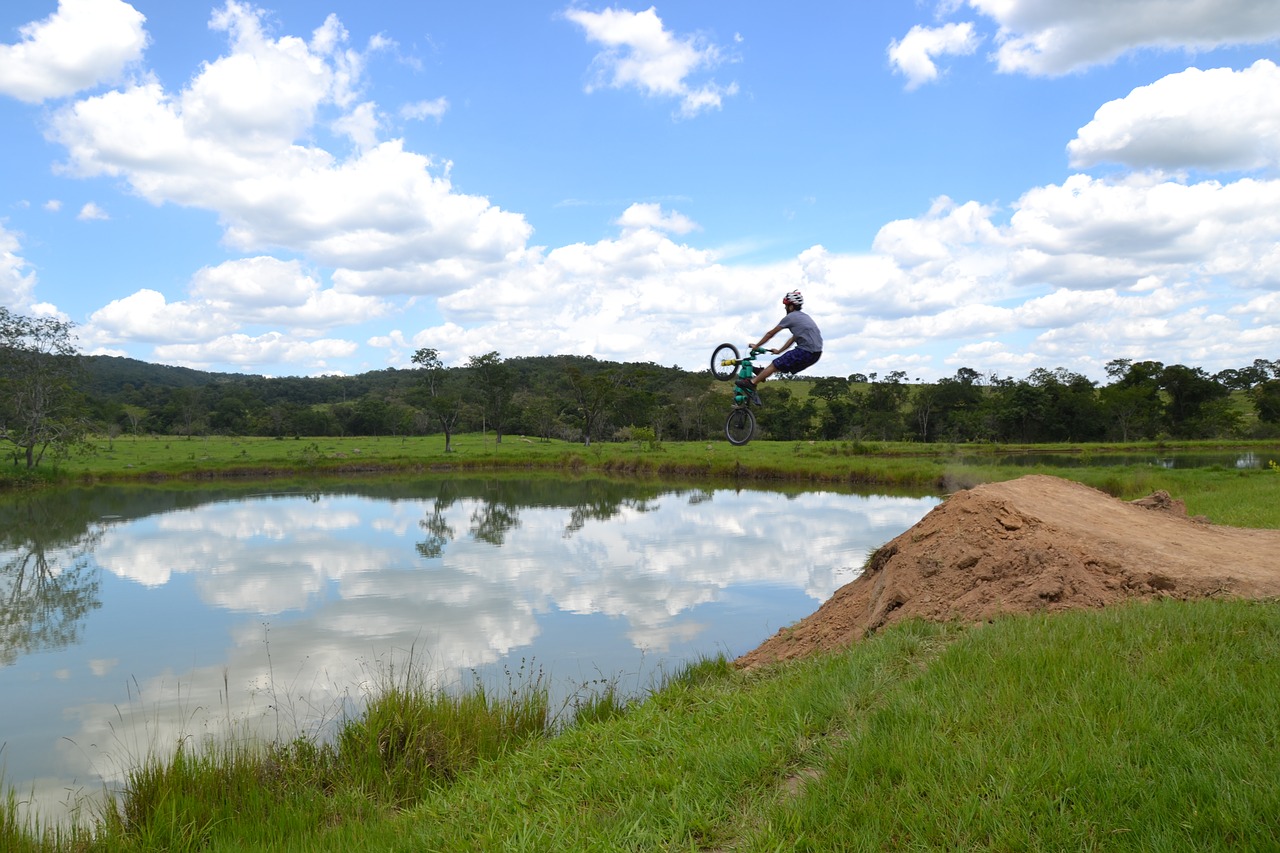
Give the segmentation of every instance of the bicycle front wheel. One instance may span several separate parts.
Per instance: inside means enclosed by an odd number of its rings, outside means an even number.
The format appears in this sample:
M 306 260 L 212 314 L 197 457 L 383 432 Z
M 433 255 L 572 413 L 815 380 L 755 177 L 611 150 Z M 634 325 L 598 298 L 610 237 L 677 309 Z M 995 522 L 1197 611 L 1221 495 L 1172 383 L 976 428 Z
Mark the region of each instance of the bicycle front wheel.
M 710 369 L 713 376 L 719 380 L 729 380 L 737 374 L 740 358 L 737 347 L 729 343 L 723 343 L 714 350 L 711 358 Z
M 725 423 L 725 433 L 729 442 L 736 446 L 746 445 L 752 437 L 756 423 L 754 414 L 747 407 L 738 407 L 731 411 Z

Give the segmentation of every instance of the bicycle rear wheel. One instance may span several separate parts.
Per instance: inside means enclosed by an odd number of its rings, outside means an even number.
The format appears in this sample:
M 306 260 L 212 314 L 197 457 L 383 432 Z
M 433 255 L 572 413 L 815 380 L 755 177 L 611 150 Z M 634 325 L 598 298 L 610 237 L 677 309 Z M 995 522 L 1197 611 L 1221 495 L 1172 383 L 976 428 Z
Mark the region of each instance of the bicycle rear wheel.
M 725 431 L 726 437 L 731 444 L 738 446 L 744 445 L 749 442 L 752 437 L 756 423 L 754 414 L 746 406 L 734 408 L 730 413 L 725 424 Z
M 740 358 L 738 349 L 735 345 L 728 343 L 723 343 L 714 350 L 711 358 L 710 369 L 714 378 L 721 380 L 728 380 L 734 377 L 737 373 Z

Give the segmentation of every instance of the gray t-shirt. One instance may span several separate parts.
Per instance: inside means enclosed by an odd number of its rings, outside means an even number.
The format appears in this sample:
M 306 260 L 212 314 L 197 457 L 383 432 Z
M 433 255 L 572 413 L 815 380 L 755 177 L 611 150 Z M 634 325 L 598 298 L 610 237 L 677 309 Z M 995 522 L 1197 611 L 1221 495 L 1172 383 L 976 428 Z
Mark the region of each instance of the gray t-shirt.
M 812 353 L 821 353 L 823 349 L 823 342 L 821 334 L 816 324 L 812 318 L 801 310 L 795 310 L 787 314 L 778 324 L 781 328 L 790 332 L 796 339 L 796 346 Z

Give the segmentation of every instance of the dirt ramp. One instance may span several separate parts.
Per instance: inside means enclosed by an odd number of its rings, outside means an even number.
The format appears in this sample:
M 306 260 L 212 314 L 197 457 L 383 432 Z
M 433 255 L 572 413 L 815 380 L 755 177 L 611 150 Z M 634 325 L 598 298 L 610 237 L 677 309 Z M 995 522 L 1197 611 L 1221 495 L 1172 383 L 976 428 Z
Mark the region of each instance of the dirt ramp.
M 1219 526 L 1186 515 L 1184 504 L 1161 491 L 1135 502 L 1121 501 L 1089 487 L 1058 478 L 1036 475 L 959 492 L 946 499 L 917 524 L 878 550 L 865 572 L 802 621 L 781 631 L 737 662 L 746 667 L 844 646 L 883 626 L 911 616 L 934 620 L 981 621 L 1001 614 L 1103 607 L 1123 599 L 1163 597 L 1194 598 L 1218 595 L 1249 597 L 1280 596 L 1280 530 L 1254 530 Z

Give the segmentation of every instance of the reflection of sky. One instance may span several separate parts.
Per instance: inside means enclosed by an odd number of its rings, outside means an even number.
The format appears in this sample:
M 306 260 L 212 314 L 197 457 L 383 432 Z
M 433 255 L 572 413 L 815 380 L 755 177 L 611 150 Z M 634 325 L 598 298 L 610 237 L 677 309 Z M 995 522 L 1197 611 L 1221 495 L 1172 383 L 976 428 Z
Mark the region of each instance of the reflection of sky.
M 438 505 L 431 499 L 390 501 L 350 495 L 284 496 L 221 502 L 120 523 L 106 529 L 91 558 L 102 568 L 102 608 L 88 616 L 79 646 L 25 657 L 0 673 L 4 693 L 26 697 L 0 711 L 6 782 L 29 791 L 33 777 L 58 800 L 68 788 L 95 794 L 102 778 L 118 783 L 122 769 L 157 749 L 166 754 L 180 737 L 224 732 L 230 719 L 237 727 L 264 726 L 287 737 L 335 717 L 349 700 L 410 658 L 445 685 L 500 667 L 515 671 L 524 660 L 571 687 L 589 678 L 624 676 L 645 667 L 671 668 L 701 654 L 740 654 L 809 612 L 855 575 L 870 551 L 917 522 L 937 500 L 721 490 L 711 494 L 674 492 L 621 508 L 610 518 L 572 521 L 569 507 L 504 506 L 516 523 L 473 536 L 489 507 L 478 497 Z M 431 537 L 424 524 L 438 512 L 431 529 L 451 531 L 435 556 L 423 556 L 415 546 Z

